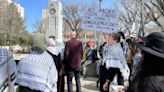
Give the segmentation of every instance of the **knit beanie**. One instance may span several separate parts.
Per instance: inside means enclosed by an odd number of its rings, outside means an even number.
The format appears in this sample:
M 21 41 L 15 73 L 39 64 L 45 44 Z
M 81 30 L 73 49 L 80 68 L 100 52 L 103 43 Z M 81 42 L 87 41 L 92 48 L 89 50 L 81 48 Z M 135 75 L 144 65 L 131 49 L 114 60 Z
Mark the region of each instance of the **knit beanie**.
M 31 42 L 31 47 L 32 51 L 35 51 L 39 53 L 43 53 L 46 49 L 46 40 L 43 34 L 41 33 L 37 33 L 33 35 Z

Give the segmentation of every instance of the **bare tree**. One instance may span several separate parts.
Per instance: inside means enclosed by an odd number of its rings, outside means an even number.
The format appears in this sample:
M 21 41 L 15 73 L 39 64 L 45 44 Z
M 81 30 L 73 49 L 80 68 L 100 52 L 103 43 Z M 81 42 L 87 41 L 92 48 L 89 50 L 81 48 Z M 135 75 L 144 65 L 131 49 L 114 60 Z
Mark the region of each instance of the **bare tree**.
M 163 17 L 164 15 L 164 0 L 150 0 L 151 4 L 156 7 L 158 11 L 162 14 Z
M 34 29 L 34 31 L 37 32 L 43 32 L 42 29 L 42 21 L 36 20 L 34 24 L 33 23 Z
M 130 0 L 122 0 L 121 3 L 121 4 L 123 8 L 121 10 L 121 14 L 120 19 L 124 27 L 124 31 L 126 32 L 127 30 L 130 35 L 131 27 L 134 21 L 135 23 L 137 16 L 137 14 L 139 9 L 135 7 L 139 4 L 136 3 L 136 1 Z
M 157 24 L 157 27 L 158 25 L 161 29 L 162 31 L 164 29 L 162 24 L 160 23 L 159 18 L 163 17 L 162 16 L 161 13 L 157 10 L 158 9 L 154 7 L 156 6 L 152 6 L 150 3 L 146 3 L 144 4 L 146 8 L 145 11 L 148 17 L 150 17 L 150 18 L 153 22 Z M 151 3 L 152 3 L 152 2 L 151 1 Z
M 82 30 L 81 26 L 82 16 L 82 12 L 83 12 L 77 4 L 70 4 L 66 6 L 65 5 L 63 12 L 64 16 L 64 20 L 65 24 L 67 24 L 71 30 L 72 31 L 76 31 L 78 35 Z
M 130 34 L 131 29 L 133 22 L 139 22 L 137 23 L 141 24 L 141 26 L 139 30 L 139 34 L 137 35 L 141 36 L 144 36 L 145 34 L 144 26 L 152 21 L 155 21 L 153 20 L 160 18 L 154 14 L 155 12 L 154 10 L 150 10 L 153 8 L 150 9 L 150 7 L 148 7 L 149 3 L 148 0 L 142 0 L 144 1 L 140 0 L 122 0 L 121 5 L 122 3 L 123 8 L 122 13 L 120 19 L 122 22 L 125 28 L 125 31 L 126 29 L 129 33 Z
M 145 34 L 144 29 L 143 31 L 145 25 L 149 23 L 154 22 L 157 26 L 161 28 L 161 30 L 164 30 L 164 25 L 162 23 L 161 18 L 164 18 L 164 0 L 122 0 L 121 3 L 122 7 L 123 5 L 122 13 L 120 18 L 124 27 L 125 30 L 128 30 L 129 34 L 130 32 L 131 26 L 134 21 L 138 21 L 138 23 L 140 23 L 142 25 L 140 29 L 139 34 L 143 34 L 143 35 Z M 141 6 L 142 4 L 142 8 Z
M 160 30 L 164 30 L 164 25 L 161 24 L 161 21 L 159 21 L 161 17 L 162 19 L 164 16 L 164 1 L 162 0 L 148 0 L 148 2 L 144 4 L 146 8 L 146 11 L 145 9 L 147 16 L 149 16 L 154 23 L 159 27 L 162 29 Z

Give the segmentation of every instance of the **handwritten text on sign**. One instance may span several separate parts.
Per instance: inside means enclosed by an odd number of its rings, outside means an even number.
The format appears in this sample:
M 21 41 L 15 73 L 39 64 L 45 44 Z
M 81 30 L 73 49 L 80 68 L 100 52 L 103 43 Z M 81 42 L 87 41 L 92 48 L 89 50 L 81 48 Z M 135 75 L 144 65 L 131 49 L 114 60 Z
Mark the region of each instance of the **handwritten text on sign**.
M 85 11 L 85 16 L 83 18 L 82 24 L 82 28 L 95 31 L 108 32 L 108 33 L 111 32 L 115 31 L 118 25 L 118 15 L 116 11 L 115 10 L 105 9 L 100 9 L 90 8 Z

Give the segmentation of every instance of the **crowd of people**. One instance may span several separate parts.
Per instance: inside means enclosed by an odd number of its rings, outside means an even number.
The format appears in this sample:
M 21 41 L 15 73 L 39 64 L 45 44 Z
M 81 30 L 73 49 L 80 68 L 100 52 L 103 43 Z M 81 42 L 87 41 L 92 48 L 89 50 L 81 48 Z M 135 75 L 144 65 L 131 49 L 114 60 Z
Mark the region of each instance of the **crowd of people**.
M 81 81 L 80 83 L 81 71 L 84 78 L 88 77 L 86 73 L 88 65 L 92 63 L 97 63 L 96 68 L 98 78 L 97 83 L 100 84 L 99 88 L 100 92 L 164 92 L 164 67 L 163 69 L 164 61 L 164 32 L 156 32 L 152 33 L 146 37 L 137 39 L 133 38 L 126 39 L 123 32 L 108 33 L 106 37 L 101 33 L 101 37 L 102 45 L 97 47 L 90 42 L 86 44 L 85 49 L 82 43 L 77 37 L 76 32 L 70 33 L 71 39 L 65 43 L 65 47 L 62 47 L 57 41 L 54 36 L 51 36 L 46 40 L 43 34 L 37 33 L 33 36 L 30 44 L 31 46 L 31 52 L 28 56 L 23 58 L 19 61 L 18 66 L 15 62 L 11 51 L 7 51 L 5 48 L 0 48 L 0 92 L 13 92 L 14 88 L 14 85 L 18 85 L 17 92 L 64 92 L 65 76 L 67 77 L 67 84 L 68 92 L 73 92 L 73 87 L 72 80 L 75 76 L 76 88 L 76 92 L 81 92 Z

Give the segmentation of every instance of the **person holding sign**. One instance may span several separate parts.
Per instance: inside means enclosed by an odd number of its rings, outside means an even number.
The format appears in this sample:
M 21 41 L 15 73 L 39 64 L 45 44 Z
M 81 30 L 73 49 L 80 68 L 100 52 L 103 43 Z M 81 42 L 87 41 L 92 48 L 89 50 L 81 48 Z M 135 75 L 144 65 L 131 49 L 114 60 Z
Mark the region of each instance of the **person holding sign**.
M 112 84 L 115 82 L 116 83 L 114 80 L 114 79 L 117 75 L 117 82 L 118 84 L 116 85 L 121 85 L 124 86 L 124 81 L 127 80 L 128 80 L 130 72 L 126 62 L 125 57 L 123 54 L 123 51 L 119 42 L 120 40 L 120 34 L 118 33 L 110 33 L 109 35 L 108 33 L 107 43 L 105 47 L 104 45 L 103 55 L 104 59 L 103 57 L 103 63 L 106 67 L 107 71 L 107 73 L 104 78 L 106 79 L 105 84 L 104 82 L 103 88 L 104 92 L 108 90 L 111 92 L 116 92 L 114 91 L 110 91 L 111 85 L 115 85 L 116 84 Z

